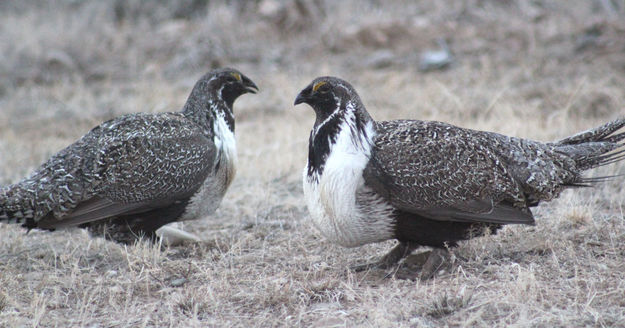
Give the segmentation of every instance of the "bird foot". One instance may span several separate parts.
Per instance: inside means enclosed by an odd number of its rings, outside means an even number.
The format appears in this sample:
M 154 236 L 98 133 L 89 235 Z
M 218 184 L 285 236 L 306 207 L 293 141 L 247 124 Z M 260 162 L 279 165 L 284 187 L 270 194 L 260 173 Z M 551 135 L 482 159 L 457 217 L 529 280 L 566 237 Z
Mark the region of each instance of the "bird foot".
M 363 264 L 359 265 L 351 266 L 350 269 L 355 272 L 359 272 L 366 271 L 374 269 L 378 269 L 385 270 L 390 268 L 397 264 L 401 259 L 409 255 L 412 251 L 418 247 L 417 245 L 412 245 L 408 243 L 403 243 L 401 242 L 385 255 L 377 262 Z
M 191 233 L 186 232 L 180 229 L 169 226 L 163 226 L 156 231 L 156 235 L 161 239 L 164 244 L 171 246 L 176 246 L 182 244 L 186 242 L 200 242 L 201 240 L 199 237 Z
M 402 279 L 416 280 L 418 278 L 421 280 L 428 280 L 434 277 L 442 269 L 448 265 L 451 255 L 447 249 L 442 249 L 436 248 L 431 251 L 425 252 L 409 257 L 404 260 L 404 264 L 410 269 L 406 270 L 400 270 L 395 274 L 395 278 Z
M 369 263 L 350 267 L 350 271 L 359 272 L 377 269 L 386 270 L 396 266 L 399 261 L 405 258 L 402 264 L 405 268 L 399 268 L 394 272 L 387 275 L 387 277 L 393 276 L 398 279 L 421 280 L 429 280 L 448 264 L 451 257 L 450 252 L 444 248 L 436 248 L 432 250 L 412 255 L 409 255 L 419 246 L 413 244 L 401 242 L 390 251 L 377 262 Z
M 443 249 L 437 248 L 432 251 L 422 268 L 419 276 L 420 280 L 429 280 L 448 264 L 451 257 L 450 253 L 447 249 Z

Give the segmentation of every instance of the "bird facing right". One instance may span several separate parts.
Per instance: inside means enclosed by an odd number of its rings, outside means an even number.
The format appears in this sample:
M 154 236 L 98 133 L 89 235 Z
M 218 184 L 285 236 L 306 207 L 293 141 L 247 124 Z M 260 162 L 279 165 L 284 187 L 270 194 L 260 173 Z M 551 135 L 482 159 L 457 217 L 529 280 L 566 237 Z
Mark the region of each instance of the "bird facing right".
M 420 277 L 426 279 L 431 277 L 447 255 L 447 248 L 456 246 L 459 241 L 482 235 L 487 231 L 495 232 L 506 224 L 535 224 L 530 208 L 556 197 L 566 188 L 592 185 L 609 177 L 583 178 L 583 171 L 623 160 L 625 132 L 615 133 L 625 125 L 625 117 L 553 143 L 545 143 L 488 132 L 467 129 L 440 122 L 407 120 L 377 122 L 372 119 L 355 90 L 348 82 L 334 77 L 321 77 L 314 80 L 298 94 L 294 104 L 307 103 L 315 111 L 316 119 L 310 135 L 308 159 L 303 178 L 304 193 L 313 223 L 328 240 L 346 247 L 353 247 L 396 238 L 400 243 L 376 263 L 357 268 L 389 268 L 421 245 L 435 248 L 423 266 Z
M 256 92 L 258 88 L 250 79 L 234 68 L 214 69 L 200 78 L 193 88 L 182 110 L 178 112 L 128 114 L 109 120 L 94 128 L 80 139 L 51 157 L 29 176 L 14 184 L 0 187 L 0 222 L 18 223 L 30 230 L 36 228 L 50 230 L 79 226 L 121 243 L 133 243 L 142 236 L 156 241 L 158 229 L 171 222 L 196 219 L 212 214 L 219 205 L 234 176 L 236 169 L 236 146 L 234 136 L 235 125 L 233 107 L 234 101 L 243 94 Z M 166 231 L 170 239 L 197 239 L 181 231 L 169 227 Z

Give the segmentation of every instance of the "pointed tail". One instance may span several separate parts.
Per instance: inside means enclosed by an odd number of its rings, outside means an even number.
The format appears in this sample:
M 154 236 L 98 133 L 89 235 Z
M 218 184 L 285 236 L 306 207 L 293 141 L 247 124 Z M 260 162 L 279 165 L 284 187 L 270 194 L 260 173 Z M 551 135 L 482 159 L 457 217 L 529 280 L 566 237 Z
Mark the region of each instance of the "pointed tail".
M 625 150 L 624 148 L 625 132 L 616 133 L 625 126 L 625 117 L 623 117 L 593 129 L 587 130 L 566 138 L 554 143 L 557 150 L 570 156 L 576 162 L 578 169 L 585 170 L 617 162 L 625 159 Z

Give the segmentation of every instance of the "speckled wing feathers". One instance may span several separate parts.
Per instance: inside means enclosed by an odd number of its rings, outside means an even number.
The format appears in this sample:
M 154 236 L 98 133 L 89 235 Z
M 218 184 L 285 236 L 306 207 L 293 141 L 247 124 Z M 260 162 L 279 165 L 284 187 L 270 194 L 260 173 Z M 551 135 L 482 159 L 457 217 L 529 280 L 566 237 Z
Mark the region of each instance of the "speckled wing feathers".
M 559 156 L 543 144 L 493 133 L 465 129 L 439 122 L 400 120 L 377 123 L 377 135 L 373 152 L 370 162 L 363 174 L 368 185 L 397 208 L 438 220 L 477 222 L 533 224 L 534 220 L 528 206 L 534 197 L 541 199 L 555 196 L 560 190 L 552 184 L 541 185 L 543 178 L 553 182 L 573 178 L 575 174 L 560 168 L 550 160 L 542 160 L 541 157 Z
M 140 113 L 123 116 L 106 122 L 92 130 L 81 139 L 53 156 L 28 178 L 15 185 L 3 188 L 3 210 L 14 215 L 17 219 L 24 218 L 28 227 L 55 228 L 93 221 L 109 216 L 149 210 L 154 207 L 166 205 L 180 199 L 188 198 L 195 192 L 212 169 L 216 151 L 213 142 L 205 136 L 197 125 L 191 123 L 180 113 L 146 114 Z M 24 208 L 31 209 L 31 213 L 22 213 Z M 20 204 L 24 201 L 30 204 Z
M 623 158 L 620 141 L 625 140 L 625 133 L 614 134 L 625 125 L 625 117 L 593 129 L 583 132 L 555 143 L 545 143 L 501 135 L 496 133 L 466 129 L 443 123 L 405 120 L 377 123 L 377 137 L 371 159 L 364 173 L 366 183 L 397 208 L 438 220 L 496 223 L 500 224 L 519 223 L 532 224 L 534 220 L 529 208 L 544 200 L 550 200 L 558 196 L 565 187 L 584 186 L 604 178 L 583 178 L 581 174 L 585 170 L 617 161 Z
M 98 193 L 113 201 L 128 202 L 139 202 L 181 198 L 190 196 L 196 191 L 213 168 L 216 152 L 214 143 L 203 134 L 198 126 L 187 121 L 185 117 L 177 113 L 166 113 L 141 120 L 142 114 L 128 122 L 123 122 L 108 129 L 113 135 L 106 134 L 101 139 L 102 147 L 100 151 L 103 169 L 100 174 L 108 183 L 97 188 Z M 143 133 L 137 134 L 137 125 L 141 125 L 140 129 Z

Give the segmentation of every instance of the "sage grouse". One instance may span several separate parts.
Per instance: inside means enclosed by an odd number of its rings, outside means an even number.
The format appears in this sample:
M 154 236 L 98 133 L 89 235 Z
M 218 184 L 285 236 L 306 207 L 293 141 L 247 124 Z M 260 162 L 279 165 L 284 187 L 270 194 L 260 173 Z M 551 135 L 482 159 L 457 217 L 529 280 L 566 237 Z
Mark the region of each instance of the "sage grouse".
M 103 233 L 105 237 L 124 243 L 131 243 L 140 236 L 154 238 L 156 229 L 170 222 L 200 218 L 215 211 L 235 174 L 236 156 L 234 129 L 233 103 L 241 94 L 254 93 L 259 89 L 250 79 L 234 69 L 218 69 L 205 74 L 195 85 L 182 111 L 156 114 L 138 113 L 121 116 L 97 126 L 76 142 L 54 155 L 31 175 L 19 182 L 0 189 L 0 221 L 20 223 L 29 230 L 35 228 L 51 230 L 74 226 L 89 228 L 91 232 Z
M 504 224 L 535 224 L 530 208 L 558 196 L 567 187 L 586 186 L 605 178 L 582 178 L 583 171 L 623 159 L 624 133 L 613 134 L 625 125 L 625 117 L 599 127 L 553 143 L 544 143 L 487 132 L 471 130 L 444 123 L 407 120 L 376 122 L 371 118 L 353 87 L 345 81 L 332 77 L 319 77 L 299 93 L 294 104 L 307 103 L 315 110 L 316 120 L 310 134 L 308 160 L 303 179 L 303 186 L 308 208 L 314 224 L 327 239 L 343 246 L 350 247 L 397 238 L 400 243 L 377 263 L 363 266 L 358 269 L 392 266 L 419 246 L 430 246 L 434 248 L 421 271 L 421 278 L 430 278 L 447 253 L 445 248 L 456 246 L 458 241 L 482 234 L 487 230 L 495 232 Z

